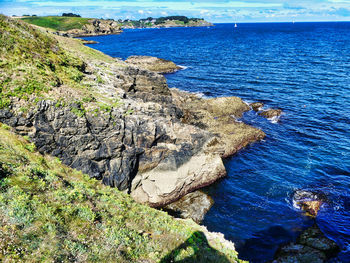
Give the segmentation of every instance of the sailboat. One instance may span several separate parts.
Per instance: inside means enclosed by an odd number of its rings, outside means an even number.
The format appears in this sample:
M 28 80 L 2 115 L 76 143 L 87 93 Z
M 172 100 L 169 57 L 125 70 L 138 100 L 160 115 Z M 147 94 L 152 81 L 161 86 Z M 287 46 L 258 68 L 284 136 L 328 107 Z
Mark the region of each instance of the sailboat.
M 234 27 L 237 28 L 237 24 L 235 23 Z

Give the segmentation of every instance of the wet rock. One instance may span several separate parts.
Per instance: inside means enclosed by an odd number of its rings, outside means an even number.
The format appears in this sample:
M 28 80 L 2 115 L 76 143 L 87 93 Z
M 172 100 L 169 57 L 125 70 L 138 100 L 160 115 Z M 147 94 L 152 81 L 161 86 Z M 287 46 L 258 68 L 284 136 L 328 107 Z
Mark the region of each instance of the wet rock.
M 214 202 L 210 196 L 201 191 L 195 191 L 184 196 L 179 200 L 164 207 L 164 210 L 169 212 L 169 214 L 186 219 L 191 219 L 197 223 L 199 223 L 203 220 L 205 215 L 209 210 L 214 203 Z
M 129 56 L 125 62 L 131 65 L 139 67 L 158 73 L 172 73 L 182 68 L 178 66 L 173 62 L 168 60 L 167 60 L 155 57 L 147 56 Z
M 260 102 L 253 102 L 255 103 L 251 103 L 250 106 L 251 106 L 253 110 L 257 112 L 261 110 L 264 105 L 264 103 Z
M 326 197 L 323 194 L 305 190 L 299 190 L 294 193 L 293 198 L 293 206 L 298 209 L 304 211 L 306 215 L 312 217 L 316 217 L 320 208 L 321 208 L 322 204 L 326 201 Z
M 278 109 L 270 109 L 263 111 L 258 114 L 261 116 L 269 119 L 274 117 L 278 117 L 282 114 L 282 110 Z
M 299 263 L 320 263 L 327 262 L 331 258 L 335 256 L 340 250 L 336 243 L 325 236 L 316 224 L 315 225 L 307 229 L 298 237 L 296 241 L 283 246 L 276 252 L 275 259 L 272 263 L 287 263 L 292 262 Z
M 337 244 L 332 240 L 326 237 L 322 232 L 319 227 L 315 224 L 315 225 L 305 230 L 299 237 L 297 241 L 300 244 L 316 249 L 325 253 L 326 257 L 328 258 L 334 256 L 339 252 L 339 248 Z

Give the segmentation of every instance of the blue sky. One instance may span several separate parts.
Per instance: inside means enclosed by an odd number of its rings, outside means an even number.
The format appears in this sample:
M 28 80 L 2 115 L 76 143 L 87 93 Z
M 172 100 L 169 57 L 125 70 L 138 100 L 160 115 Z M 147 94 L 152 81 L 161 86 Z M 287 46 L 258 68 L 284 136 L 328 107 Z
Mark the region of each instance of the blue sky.
M 78 13 L 85 17 L 89 17 L 123 19 L 138 19 L 151 16 L 155 17 L 171 15 L 185 15 L 191 17 L 201 17 L 213 22 L 268 22 L 291 21 L 350 21 L 350 0 L 321 0 L 299 1 L 255 0 L 239 0 L 235 1 L 225 0 L 220 0 L 216 1 L 210 0 L 177 1 L 173 0 L 133 0 L 129 1 L 103 0 L 92 1 L 72 0 L 45 1 L 37 0 L 0 0 L 0 13 L 8 15 L 36 14 L 37 15 L 59 15 L 63 12 L 71 12 Z

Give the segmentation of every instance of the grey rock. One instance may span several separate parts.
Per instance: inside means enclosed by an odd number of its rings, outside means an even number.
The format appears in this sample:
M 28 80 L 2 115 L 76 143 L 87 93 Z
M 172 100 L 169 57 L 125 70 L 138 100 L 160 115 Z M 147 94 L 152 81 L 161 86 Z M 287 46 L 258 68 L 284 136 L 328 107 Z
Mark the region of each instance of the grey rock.
M 214 202 L 210 196 L 199 190 L 194 192 L 187 194 L 177 201 L 166 206 L 164 210 L 169 212 L 169 214 L 186 219 L 191 219 L 197 223 L 199 223 L 203 220 L 205 215 L 209 210 L 214 203 Z
M 279 249 L 276 253 L 274 263 L 322 263 L 326 262 L 331 258 L 335 256 L 340 250 L 338 246 L 334 241 L 327 238 L 322 232 L 316 224 L 302 232 L 302 234 L 297 238 L 296 242 L 292 242 L 279 248 Z
M 255 112 L 256 110 L 256 112 L 261 110 L 264 105 L 264 103 L 260 102 L 253 102 L 255 103 L 251 103 L 250 105 Z

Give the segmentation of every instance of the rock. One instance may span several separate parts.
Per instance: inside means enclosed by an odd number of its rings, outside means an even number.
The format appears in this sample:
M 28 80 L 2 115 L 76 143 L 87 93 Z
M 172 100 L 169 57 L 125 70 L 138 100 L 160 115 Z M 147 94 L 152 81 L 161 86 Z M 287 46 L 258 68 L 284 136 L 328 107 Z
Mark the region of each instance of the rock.
M 122 32 L 121 28 L 118 23 L 112 20 L 96 19 L 90 19 L 87 24 L 83 25 L 81 29 L 72 29 L 67 31 L 63 31 L 57 32 L 55 33 L 62 36 L 77 37 L 95 36 L 104 35 L 115 34 L 119 34 Z
M 251 106 L 253 110 L 257 112 L 261 110 L 264 105 L 264 103 L 260 102 L 253 102 L 255 103 L 251 103 L 250 106 Z
M 85 44 L 98 44 L 99 42 L 92 40 L 87 40 L 81 39 L 82 43 Z
M 241 99 L 237 97 L 224 97 L 209 99 L 204 99 L 192 94 L 177 90 L 178 89 L 172 89 L 172 95 L 175 103 L 183 112 L 182 122 L 184 123 L 193 125 L 206 130 L 216 135 L 215 136 L 208 145 L 208 151 L 217 153 L 223 158 L 225 158 L 232 155 L 252 142 L 263 139 L 266 135 L 261 130 L 245 124 L 242 122 L 237 122 L 236 119 L 242 117 L 243 113 L 250 110 L 249 106 Z
M 279 249 L 276 253 L 274 263 L 287 263 L 291 262 L 296 263 L 300 262 L 311 263 L 320 263 L 327 262 L 331 258 L 335 256 L 340 250 L 337 244 L 333 241 L 327 238 L 315 223 L 313 226 L 303 231 L 301 235 L 297 238 L 296 242 L 292 242 L 279 248 Z
M 334 256 L 339 252 L 339 248 L 337 244 L 332 240 L 326 237 L 322 232 L 319 227 L 315 224 L 313 226 L 307 229 L 298 237 L 297 242 L 305 246 L 311 247 L 318 250 L 323 252 L 326 254 L 327 258 Z
M 263 111 L 258 114 L 261 116 L 269 119 L 271 118 L 278 117 L 282 114 L 282 110 L 278 109 L 270 109 Z
M 211 197 L 200 190 L 187 194 L 177 201 L 168 205 L 164 207 L 164 210 L 169 212 L 172 215 L 186 219 L 191 219 L 197 223 L 199 223 L 203 220 L 205 215 L 210 209 L 214 202 Z
M 155 57 L 147 56 L 129 56 L 125 62 L 131 65 L 135 66 L 152 71 L 152 72 L 161 73 L 172 73 L 182 68 L 178 66 L 173 62 L 168 60 L 167 60 Z
M 316 217 L 321 206 L 326 200 L 325 196 L 323 194 L 305 190 L 298 190 L 294 193 L 293 198 L 293 206 L 305 212 L 306 215 L 312 217 Z
M 87 66 L 81 72 L 88 83 L 96 101 L 83 103 L 80 91 L 69 87 L 57 87 L 52 90 L 49 97 L 58 99 L 42 99 L 36 104 L 34 94 L 29 108 L 26 101 L 13 103 L 10 109 L 0 109 L 0 121 L 13 127 L 19 133 L 29 136 L 41 153 L 53 155 L 61 159 L 63 163 L 88 174 L 92 178 L 100 179 L 105 184 L 127 192 L 137 201 L 156 207 L 162 207 L 177 200 L 187 194 L 212 183 L 226 175 L 222 159 L 233 154 L 248 144 L 264 137 L 264 132 L 235 120 L 250 108 L 239 98 L 233 97 L 210 99 L 199 98 L 193 94 L 169 89 L 164 76 L 140 67 L 136 67 L 115 59 L 100 61 L 81 54 Z M 28 106 L 26 115 L 19 110 L 23 106 Z M 102 26 L 97 20 L 94 24 L 97 28 Z M 103 81 L 96 82 L 98 75 Z M 117 97 L 119 102 L 113 103 Z

